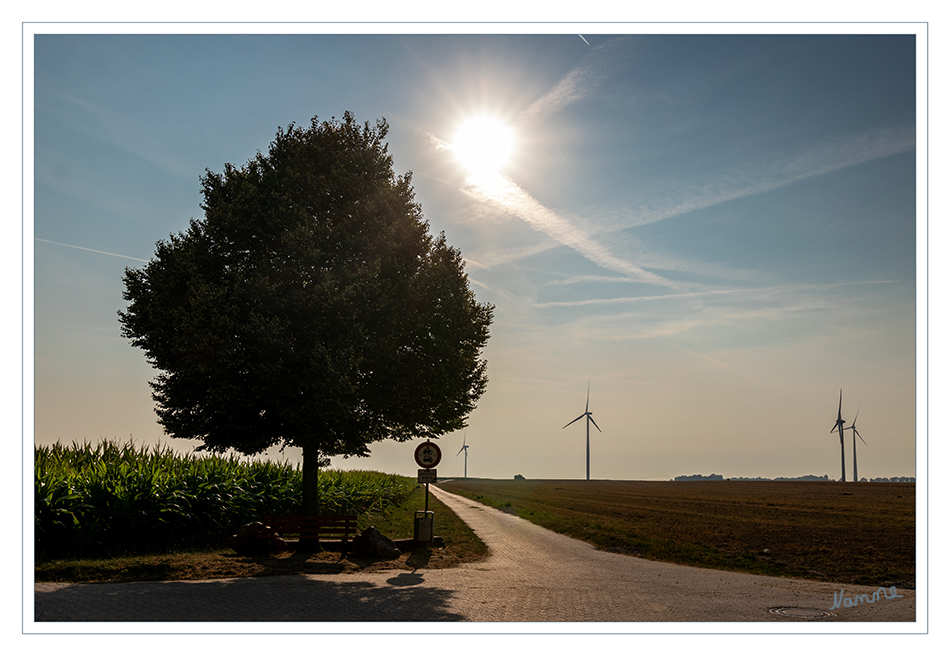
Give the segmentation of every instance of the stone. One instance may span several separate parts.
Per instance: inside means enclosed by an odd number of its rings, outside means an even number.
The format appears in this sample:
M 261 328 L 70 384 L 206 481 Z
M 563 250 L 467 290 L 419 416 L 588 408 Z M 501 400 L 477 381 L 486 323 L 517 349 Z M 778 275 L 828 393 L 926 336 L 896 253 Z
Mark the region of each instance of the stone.
M 240 556 L 265 556 L 271 553 L 287 550 L 287 543 L 270 527 L 258 521 L 243 525 L 228 541 L 228 546 L 234 549 Z
M 358 536 L 353 540 L 350 551 L 356 555 L 364 557 L 373 557 L 394 558 L 398 557 L 402 553 L 396 546 L 394 541 L 384 535 L 377 529 L 373 526 L 367 528 Z

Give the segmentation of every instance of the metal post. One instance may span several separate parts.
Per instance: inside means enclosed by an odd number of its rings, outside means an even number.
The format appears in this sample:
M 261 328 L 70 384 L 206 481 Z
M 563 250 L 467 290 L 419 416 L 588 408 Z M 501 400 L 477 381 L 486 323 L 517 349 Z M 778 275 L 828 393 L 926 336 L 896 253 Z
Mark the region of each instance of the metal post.
M 590 460 L 589 439 L 589 435 L 590 417 L 588 417 L 587 426 L 587 431 L 586 454 L 586 480 L 589 481 L 590 479 Z

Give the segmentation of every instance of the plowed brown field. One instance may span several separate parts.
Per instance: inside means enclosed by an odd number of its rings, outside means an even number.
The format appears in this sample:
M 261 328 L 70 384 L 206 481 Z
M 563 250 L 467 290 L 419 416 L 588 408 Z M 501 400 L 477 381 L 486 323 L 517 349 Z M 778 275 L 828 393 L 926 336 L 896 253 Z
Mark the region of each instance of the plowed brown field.
M 915 583 L 915 483 L 766 482 L 762 481 L 698 481 L 692 482 L 540 480 L 512 481 L 456 479 L 438 482 L 441 488 L 513 513 L 552 530 L 593 543 L 600 548 L 668 562 L 762 574 L 866 585 L 913 588 Z

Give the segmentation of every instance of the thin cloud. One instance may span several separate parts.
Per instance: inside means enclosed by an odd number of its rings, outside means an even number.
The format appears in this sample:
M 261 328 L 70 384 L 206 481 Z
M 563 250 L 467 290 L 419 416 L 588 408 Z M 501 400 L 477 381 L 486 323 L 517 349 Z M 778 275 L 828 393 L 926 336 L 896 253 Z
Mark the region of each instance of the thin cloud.
M 171 174 L 185 180 L 192 180 L 194 175 L 191 165 L 168 152 L 169 140 L 156 133 L 153 125 L 148 125 L 137 119 L 74 96 L 54 91 L 47 91 L 50 95 L 78 108 L 92 117 L 95 129 L 85 128 L 86 132 L 95 138 L 101 139 L 151 163 Z
M 868 318 L 879 313 L 880 309 L 874 295 L 858 293 L 859 288 L 869 285 L 886 285 L 892 281 L 883 280 L 857 283 L 834 283 L 811 285 L 793 285 L 698 292 L 618 299 L 596 299 L 566 303 L 535 304 L 538 308 L 604 305 L 612 301 L 630 304 L 630 310 L 617 313 L 585 312 L 563 326 L 566 333 L 582 339 L 612 341 L 641 340 L 687 333 L 699 328 L 717 328 L 728 331 L 738 328 L 744 333 L 770 335 L 772 339 L 783 339 L 795 334 L 804 323 L 814 329 L 818 324 L 832 330 L 845 325 L 852 331 L 852 323 L 859 325 Z M 661 306 L 640 306 L 649 301 L 667 301 Z
M 583 97 L 592 84 L 590 72 L 585 69 L 576 69 L 571 71 L 564 77 L 543 97 L 524 110 L 519 117 L 522 120 L 534 120 L 551 114 Z
M 580 275 L 560 280 L 554 280 L 543 283 L 544 286 L 570 285 L 572 284 L 596 282 L 599 283 L 635 283 L 640 281 L 630 277 L 616 276 L 590 275 Z
M 479 201 L 491 204 L 523 220 L 534 228 L 544 233 L 558 242 L 573 249 L 599 266 L 631 276 L 638 282 L 674 287 L 678 284 L 647 271 L 627 261 L 612 255 L 607 248 L 589 237 L 585 232 L 540 203 L 514 182 L 497 172 L 469 177 L 464 191 Z
M 514 182 L 496 173 L 469 177 L 463 191 L 477 200 L 520 218 L 534 228 L 544 233 L 560 244 L 568 246 L 600 266 L 631 276 L 638 282 L 674 287 L 679 285 L 611 254 L 604 246 L 593 240 L 575 225 L 541 204 Z M 607 42 L 594 48 L 584 57 L 579 65 L 568 73 L 546 94 L 522 112 L 517 118 L 521 121 L 535 120 L 547 116 L 587 96 L 604 79 L 615 46 L 626 39 L 622 37 Z M 519 249 L 506 253 L 495 253 L 479 256 L 480 263 L 487 265 L 521 258 L 531 253 L 545 251 L 550 244 L 537 244 L 524 249 Z M 429 141 L 436 150 L 451 150 L 453 145 L 428 132 Z
M 579 65 L 563 76 L 548 93 L 524 110 L 519 116 L 520 120 L 527 121 L 546 117 L 583 98 L 595 90 L 606 76 L 606 70 L 613 56 L 614 47 L 626 38 L 618 38 L 593 48 L 581 61 Z
M 556 241 L 544 238 L 539 243 L 518 248 L 494 248 L 490 250 L 474 254 L 468 260 L 473 258 L 479 267 L 487 269 L 500 264 L 505 264 L 509 262 L 518 261 L 539 253 L 546 251 L 558 245 Z
M 786 157 L 725 173 L 716 177 L 669 189 L 654 201 L 632 212 L 626 211 L 607 216 L 578 220 L 573 225 L 547 209 L 510 181 L 505 182 L 506 191 L 487 193 L 474 184 L 470 194 L 518 216 L 555 239 L 558 243 L 574 247 L 580 252 L 603 267 L 622 273 L 634 273 L 637 282 L 647 282 L 642 277 L 645 271 L 611 254 L 595 239 L 620 230 L 646 225 L 723 203 L 771 191 L 798 182 L 870 161 L 915 150 L 916 134 L 913 126 L 897 126 L 868 133 L 844 137 L 825 143 L 817 144 Z M 682 271 L 691 270 L 707 275 L 734 278 L 748 277 L 749 273 L 717 266 L 679 261 L 668 256 L 650 266 Z M 536 254 L 554 246 L 548 242 L 529 249 L 493 253 L 492 264 L 511 262 L 527 254 Z M 647 254 L 641 253 L 637 256 L 641 261 Z
M 559 301 L 540 303 L 536 303 L 535 307 L 541 308 L 564 307 L 574 307 L 595 305 L 624 304 L 659 301 L 664 300 L 679 300 L 707 296 L 739 293 L 745 290 L 730 289 L 726 290 L 712 290 L 692 292 L 685 292 L 676 294 L 648 295 L 632 297 L 605 298 L 599 299 L 586 299 L 571 301 Z
M 916 133 L 914 127 L 907 125 L 888 128 L 868 133 L 843 137 L 826 143 L 816 144 L 804 150 L 770 162 L 758 162 L 745 169 L 737 169 L 711 179 L 696 181 L 688 185 L 668 190 L 663 197 L 633 213 L 627 213 L 598 224 L 600 229 L 608 231 L 645 225 L 723 203 L 768 192 L 798 182 L 869 161 L 916 150 Z
M 608 339 L 619 340 L 629 340 L 652 339 L 663 337 L 668 337 L 684 333 L 699 327 L 707 325 L 707 321 L 683 319 L 683 320 L 670 321 L 662 322 L 636 333 L 632 333 L 620 335 L 611 335 Z
M 760 302 L 774 302 L 778 298 L 796 298 L 815 299 L 814 294 L 826 293 L 840 288 L 894 284 L 896 280 L 878 280 L 804 285 L 791 285 L 745 288 L 712 289 L 666 294 L 594 299 L 584 299 L 569 301 L 556 301 L 533 304 L 537 308 L 572 307 L 595 305 L 627 304 L 721 296 L 732 296 Z M 799 310 L 805 309 L 805 305 L 788 306 L 790 309 Z M 614 278 L 619 281 L 626 279 Z
M 110 256 L 147 263 L 149 260 L 123 255 L 99 250 L 48 240 L 36 237 L 33 240 L 41 242 L 62 246 Z
M 426 136 L 430 143 L 436 151 L 449 150 L 453 149 L 450 143 L 423 129 L 422 133 Z
M 625 211 L 607 219 L 581 219 L 571 222 L 543 205 L 510 179 L 497 174 L 468 179 L 463 191 L 481 202 L 519 218 L 557 243 L 571 248 L 599 266 L 628 276 L 615 281 L 646 283 L 681 289 L 682 285 L 632 263 L 654 258 L 640 246 L 625 257 L 617 257 L 616 248 L 609 249 L 596 238 L 619 230 L 648 224 L 719 204 L 759 194 L 864 162 L 914 150 L 917 141 L 913 125 L 890 128 L 822 143 L 764 164 L 760 162 L 687 185 L 679 185 L 633 212 Z M 520 120 L 535 120 L 549 115 L 583 98 L 592 92 L 605 77 L 610 63 L 612 46 L 621 40 L 616 39 L 593 49 L 578 66 L 562 77 L 550 91 L 520 114 Z M 714 265 L 680 261 L 668 256 L 649 265 L 653 268 L 686 271 L 725 278 L 748 278 L 752 273 Z M 486 266 L 513 261 L 546 250 L 555 244 L 549 242 L 522 248 L 479 255 L 479 261 Z M 437 149 L 451 148 L 433 135 L 432 140 Z

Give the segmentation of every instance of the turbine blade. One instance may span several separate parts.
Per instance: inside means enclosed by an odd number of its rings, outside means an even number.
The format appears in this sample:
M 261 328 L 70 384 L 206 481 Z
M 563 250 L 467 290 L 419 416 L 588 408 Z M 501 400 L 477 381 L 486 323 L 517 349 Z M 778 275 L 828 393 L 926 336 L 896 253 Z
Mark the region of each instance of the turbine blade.
M 860 410 L 860 406 L 857 414 L 856 412 L 856 414 L 855 418 L 853 421 L 851 426 L 847 427 L 847 429 L 854 429 L 856 425 L 856 421 L 858 414 Z
M 466 448 L 463 446 L 457 454 L 457 456 L 462 453 L 462 451 Z
M 602 432 L 597 425 L 593 418 L 589 413 L 588 415 L 587 415 L 591 423 L 592 422 L 599 432 Z
M 839 422 L 841 420 L 842 402 L 843 394 L 843 390 L 839 390 L 839 403 L 838 418 Z
M 570 422 L 561 429 L 565 428 L 586 416 L 586 413 L 585 413 Z
M 589 408 L 589 399 L 590 385 L 590 381 L 588 385 L 587 397 L 587 401 L 585 405 L 585 413 L 588 412 Z
M 856 429 L 853 429 L 854 434 L 856 434 L 861 440 L 866 446 L 867 444 L 866 442 L 860 434 Z

